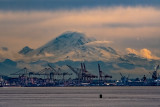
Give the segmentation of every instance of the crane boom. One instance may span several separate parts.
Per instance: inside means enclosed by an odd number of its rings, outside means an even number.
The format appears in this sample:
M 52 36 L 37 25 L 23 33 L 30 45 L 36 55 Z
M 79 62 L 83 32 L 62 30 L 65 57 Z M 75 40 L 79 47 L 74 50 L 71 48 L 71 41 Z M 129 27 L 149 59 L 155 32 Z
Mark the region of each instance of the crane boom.
M 99 62 L 98 64 L 98 68 L 99 72 L 101 71 Z
M 157 65 L 156 70 L 156 72 L 159 68 L 159 65 Z
M 56 72 L 57 72 L 49 63 L 48 65 L 49 67 Z
M 77 75 L 79 75 L 78 71 L 77 71 L 72 67 L 68 65 L 67 66 Z
M 123 77 L 122 73 L 120 73 L 121 77 Z
M 16 72 L 11 74 L 12 75 L 25 75 L 29 74 L 29 70 L 25 67 L 24 68 L 19 70 L 19 71 Z

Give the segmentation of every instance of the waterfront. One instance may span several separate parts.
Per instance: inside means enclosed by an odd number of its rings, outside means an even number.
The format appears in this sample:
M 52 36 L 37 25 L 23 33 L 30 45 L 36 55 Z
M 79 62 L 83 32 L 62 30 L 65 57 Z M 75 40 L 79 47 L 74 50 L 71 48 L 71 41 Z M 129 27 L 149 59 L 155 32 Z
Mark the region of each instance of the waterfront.
M 127 106 L 134 107 L 159 107 L 160 105 L 160 87 L 4 87 L 0 88 L 0 107 L 52 107 L 129 107 Z M 100 94 L 104 95 L 102 99 L 99 98 L 99 94 Z

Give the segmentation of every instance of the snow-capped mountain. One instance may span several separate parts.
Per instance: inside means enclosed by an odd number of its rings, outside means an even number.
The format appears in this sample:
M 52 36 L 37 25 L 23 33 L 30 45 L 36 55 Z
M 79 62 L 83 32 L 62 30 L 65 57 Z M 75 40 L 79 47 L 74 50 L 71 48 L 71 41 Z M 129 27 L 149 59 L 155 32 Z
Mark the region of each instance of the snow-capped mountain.
M 108 73 L 115 76 L 116 77 L 120 76 L 118 72 L 129 74 L 136 77 L 140 75 L 142 76 L 145 74 L 149 76 L 149 72 L 153 69 L 155 65 L 160 63 L 160 61 L 158 60 L 149 60 L 146 58 L 139 56 L 135 54 L 130 54 L 122 55 L 114 49 L 111 47 L 107 45 L 108 41 L 98 41 L 95 39 L 87 37 L 85 34 L 77 32 L 65 32 L 56 38 L 52 40 L 44 45 L 34 50 L 28 47 L 23 48 L 19 53 L 22 56 L 24 56 L 24 59 L 15 62 L 15 63 L 9 60 L 5 60 L 5 61 L 0 63 L 0 71 L 6 71 L 2 74 L 10 74 L 13 69 L 15 71 L 19 69 L 26 67 L 33 70 L 34 71 L 38 71 L 43 68 L 47 66 L 48 64 L 49 63 L 55 66 L 64 67 L 66 67 L 67 64 L 77 68 L 80 68 L 80 63 L 83 62 L 86 64 L 87 69 L 93 73 L 98 75 L 98 71 L 97 64 L 100 63 L 104 72 Z M 70 71 L 68 67 L 67 69 Z
M 98 42 L 96 42 L 96 39 L 86 37 L 86 35 L 82 33 L 76 32 L 65 32 L 56 38 L 52 40 L 43 46 L 30 52 L 26 53 L 26 56 L 31 57 L 37 57 L 40 59 L 46 60 L 52 62 L 63 61 L 63 60 L 82 61 L 96 61 L 98 60 L 107 61 L 111 59 L 115 59 L 115 58 L 119 57 L 119 56 L 116 51 L 112 48 L 107 46 L 106 44 L 102 44 Z

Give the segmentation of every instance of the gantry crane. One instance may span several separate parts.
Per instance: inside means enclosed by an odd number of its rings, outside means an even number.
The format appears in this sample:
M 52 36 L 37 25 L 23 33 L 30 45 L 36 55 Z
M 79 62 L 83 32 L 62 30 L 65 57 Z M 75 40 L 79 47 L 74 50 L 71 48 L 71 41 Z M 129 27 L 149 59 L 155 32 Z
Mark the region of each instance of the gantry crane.
M 121 74 L 120 72 L 122 85 L 127 85 L 129 78 L 129 74 L 127 77 L 123 75 L 122 76 L 122 72 Z
M 47 76 L 47 79 L 53 80 L 54 78 L 55 73 L 53 71 L 51 68 L 45 68 L 41 70 L 37 73 L 35 74 L 38 75 L 42 75 Z
M 45 84 L 48 85 L 54 85 L 55 83 L 55 76 L 58 76 L 63 75 L 63 74 L 56 71 L 52 66 L 48 65 L 49 66 L 47 69 L 47 67 L 41 70 L 37 73 L 36 74 L 36 75 L 40 75 L 47 76 L 47 78 L 45 80 Z
M 62 73 L 62 78 L 64 82 L 65 79 L 66 74 L 67 75 L 71 75 L 73 74 L 68 72 L 64 72 L 60 69 L 62 68 L 58 68 L 58 72 L 61 73 Z
M 47 65 L 55 71 L 55 75 L 60 75 L 61 76 L 62 74 L 62 79 L 64 80 L 66 75 L 72 75 L 72 73 L 65 72 L 60 69 L 62 68 L 58 68 L 58 70 L 54 69 L 50 64 Z
M 159 69 L 159 65 L 158 64 L 152 74 L 152 79 L 155 80 L 158 78 L 157 70 Z
M 6 76 L 1 74 L 0 75 L 0 87 L 3 87 L 4 83 L 4 79 L 2 79 Z
M 82 75 L 82 80 L 84 81 L 88 80 L 87 81 L 89 80 L 90 81 L 94 78 L 98 78 L 98 76 L 92 74 L 86 70 L 86 67 L 84 63 L 81 63 L 81 67 Z
M 85 82 L 89 80 L 91 81 L 93 78 L 98 78 L 98 76 L 92 74 L 86 70 L 86 67 L 84 63 L 81 63 L 81 68 L 80 69 L 78 68 L 74 68 L 69 65 L 66 65 L 77 75 L 79 82 L 81 81 Z
M 19 77 L 20 85 L 23 86 L 27 86 L 30 81 L 31 81 L 31 76 L 34 75 L 34 72 L 30 70 L 25 67 L 24 68 L 19 70 L 19 71 L 16 72 L 11 74 L 12 75 L 18 75 Z
M 34 72 L 25 67 L 24 68 L 19 70 L 19 71 L 16 72 L 11 74 L 12 75 L 27 76 L 31 77 L 31 75 L 34 75 Z
M 77 68 L 73 68 L 72 66 L 68 65 L 67 65 L 77 76 L 78 80 L 81 81 L 82 79 L 82 74 L 81 69 Z
M 101 69 L 100 64 L 98 64 L 99 75 L 99 79 L 100 81 L 105 80 L 107 79 L 105 78 L 112 78 L 112 76 L 104 73 Z

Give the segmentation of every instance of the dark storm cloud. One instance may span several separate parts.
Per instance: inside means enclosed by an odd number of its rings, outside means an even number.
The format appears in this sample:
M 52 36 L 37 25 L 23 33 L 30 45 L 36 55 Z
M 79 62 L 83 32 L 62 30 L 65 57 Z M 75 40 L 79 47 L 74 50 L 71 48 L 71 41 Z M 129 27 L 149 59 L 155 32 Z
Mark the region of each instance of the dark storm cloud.
M 106 27 L 118 28 L 116 27 L 123 28 L 136 28 L 140 27 L 138 28 L 143 27 L 160 27 L 160 23 L 155 23 L 147 24 L 149 23 L 144 24 L 140 23 L 137 24 L 133 23 L 135 24 L 131 23 L 110 23 L 108 24 L 104 24 L 101 26 Z
M 73 9 L 86 8 L 103 7 L 121 6 L 127 7 L 130 6 L 148 6 L 159 7 L 160 5 L 160 0 L 0 0 L 0 10 L 20 10 L 18 11 L 27 10 L 50 10 L 67 9 Z

